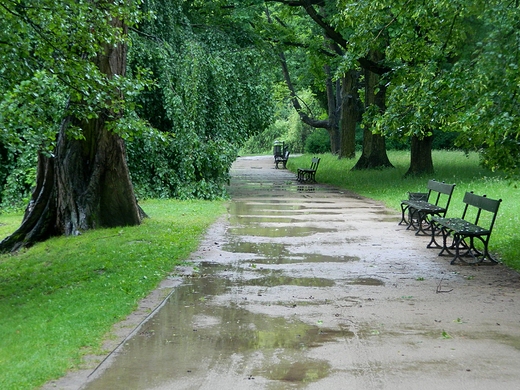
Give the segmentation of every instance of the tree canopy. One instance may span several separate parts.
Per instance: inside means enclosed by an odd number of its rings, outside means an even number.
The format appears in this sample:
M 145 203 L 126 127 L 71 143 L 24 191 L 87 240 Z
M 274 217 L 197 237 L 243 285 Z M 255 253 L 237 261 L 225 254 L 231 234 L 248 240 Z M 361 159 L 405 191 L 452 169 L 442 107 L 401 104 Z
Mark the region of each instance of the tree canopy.
M 359 58 L 375 48 L 384 52 L 386 66 L 392 70 L 385 75 L 384 82 L 388 87 L 387 106 L 385 111 L 364 117 L 368 121 L 374 121 L 379 132 L 391 137 L 430 136 L 433 129 L 460 132 L 457 146 L 481 151 L 484 165 L 490 168 L 518 172 L 520 152 L 520 129 L 518 121 L 519 65 L 519 35 L 518 24 L 520 13 L 518 2 L 497 0 L 491 1 L 439 1 L 434 4 L 404 0 L 382 0 L 374 2 L 354 2 L 342 0 L 338 2 L 343 12 L 335 18 L 342 30 L 349 31 L 349 48 L 344 66 L 348 68 Z

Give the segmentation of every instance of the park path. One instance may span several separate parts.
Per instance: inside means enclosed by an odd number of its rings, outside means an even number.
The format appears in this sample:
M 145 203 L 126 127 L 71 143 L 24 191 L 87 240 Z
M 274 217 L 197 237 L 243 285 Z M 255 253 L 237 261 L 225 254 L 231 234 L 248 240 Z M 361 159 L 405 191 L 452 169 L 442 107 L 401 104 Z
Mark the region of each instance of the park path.
M 178 283 L 161 309 L 146 322 L 80 388 L 89 390 L 236 389 L 415 389 L 520 389 L 520 336 L 519 275 L 502 266 L 476 268 L 450 265 L 449 260 L 426 248 L 427 238 L 418 237 L 398 224 L 399 215 L 375 201 L 323 185 L 298 185 L 292 172 L 274 169 L 272 157 L 243 157 L 234 162 L 230 187 L 232 198 L 225 218 L 211 227 L 198 251 L 191 256 L 197 267 L 179 268 L 174 279 Z

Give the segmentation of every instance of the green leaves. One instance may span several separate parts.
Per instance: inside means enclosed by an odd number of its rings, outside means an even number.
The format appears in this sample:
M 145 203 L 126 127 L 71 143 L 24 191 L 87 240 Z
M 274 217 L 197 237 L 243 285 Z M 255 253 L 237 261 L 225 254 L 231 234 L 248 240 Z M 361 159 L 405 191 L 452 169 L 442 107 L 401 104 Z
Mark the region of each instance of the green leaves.
M 244 18 L 248 11 L 237 4 L 235 9 L 220 8 L 220 3 L 182 2 L 183 8 L 172 8 L 169 1 L 148 1 L 146 10 L 157 17 L 142 23 L 134 36 L 129 58 L 131 72 L 135 73 L 136 69 L 146 69 L 155 84 L 155 89 L 138 93 L 136 110 L 139 116 L 154 128 L 144 132 L 142 139 L 135 138 L 128 144 L 129 164 L 136 192 L 142 197 L 167 197 L 212 199 L 225 196 L 224 187 L 228 179 L 227 173 L 236 156 L 238 149 L 250 135 L 262 130 L 266 126 L 271 105 L 268 79 L 263 76 L 266 62 L 254 45 L 255 39 Z
M 393 70 L 385 75 L 384 83 L 388 86 L 386 113 L 366 112 L 365 121 L 374 123 L 378 132 L 393 137 L 426 136 L 433 129 L 463 132 L 458 146 L 480 150 L 486 167 L 519 173 L 520 134 L 519 111 L 520 78 L 518 54 L 520 8 L 517 3 L 498 0 L 488 1 L 442 0 L 429 4 L 407 0 L 385 0 L 366 2 L 342 0 L 338 3 L 340 11 L 335 18 L 336 24 L 348 38 L 349 44 L 341 72 L 353 66 L 358 58 L 362 57 L 370 50 L 377 49 L 385 53 L 384 63 Z

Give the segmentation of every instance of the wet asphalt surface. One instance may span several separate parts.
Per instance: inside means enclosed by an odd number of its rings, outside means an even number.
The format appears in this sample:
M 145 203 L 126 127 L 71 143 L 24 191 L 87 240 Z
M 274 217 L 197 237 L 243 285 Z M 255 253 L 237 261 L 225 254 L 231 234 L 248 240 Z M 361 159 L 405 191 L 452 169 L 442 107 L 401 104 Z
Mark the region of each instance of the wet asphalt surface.
M 226 218 L 211 228 L 200 248 L 192 257 L 196 267 L 179 268 L 174 279 L 181 281 L 160 309 L 95 372 L 83 389 L 376 389 L 520 389 L 520 309 L 518 305 L 519 275 L 500 265 L 493 267 L 463 267 L 449 265 L 449 259 L 437 256 L 436 251 L 426 249 L 427 237 L 418 237 L 398 224 L 400 216 L 379 203 L 344 191 L 321 185 L 300 185 L 288 170 L 275 170 L 271 157 L 239 158 L 233 167 L 230 188 L 232 197 Z

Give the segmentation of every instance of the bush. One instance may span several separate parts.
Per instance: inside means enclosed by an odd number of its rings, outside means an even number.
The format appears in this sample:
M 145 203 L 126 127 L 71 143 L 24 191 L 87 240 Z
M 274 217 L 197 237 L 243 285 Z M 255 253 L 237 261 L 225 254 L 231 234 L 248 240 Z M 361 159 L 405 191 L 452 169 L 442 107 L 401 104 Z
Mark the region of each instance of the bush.
M 330 152 L 330 137 L 328 133 L 325 129 L 315 129 L 307 138 L 305 142 L 305 152 L 311 154 L 320 154 Z

